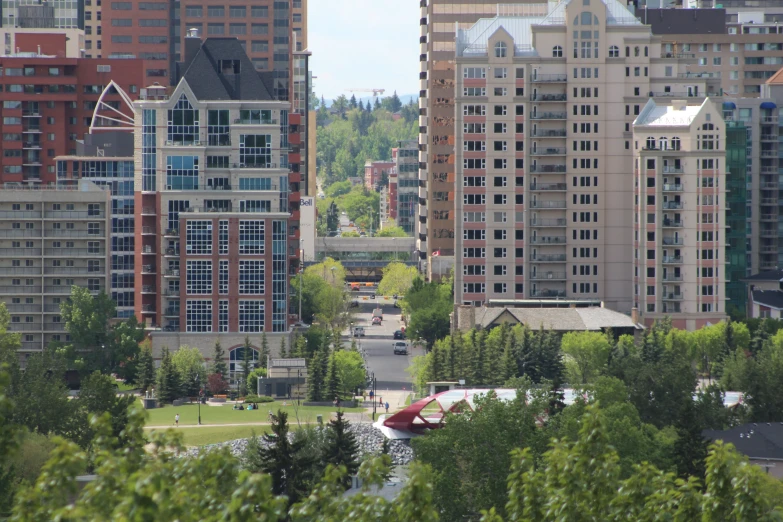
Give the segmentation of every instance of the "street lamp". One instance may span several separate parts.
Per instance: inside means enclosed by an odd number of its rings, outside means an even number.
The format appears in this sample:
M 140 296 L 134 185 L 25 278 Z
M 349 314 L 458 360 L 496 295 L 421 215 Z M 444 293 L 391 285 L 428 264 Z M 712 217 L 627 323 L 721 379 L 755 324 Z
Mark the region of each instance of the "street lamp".
M 371 388 L 373 392 L 373 413 L 372 418 L 374 422 L 375 420 L 377 404 L 377 380 L 374 375 L 374 372 L 372 372 L 371 377 Z
M 202 425 L 200 412 L 201 396 L 202 392 L 200 380 L 200 375 L 197 373 L 195 376 L 195 381 L 198 387 L 198 395 L 197 399 L 198 407 L 198 425 Z

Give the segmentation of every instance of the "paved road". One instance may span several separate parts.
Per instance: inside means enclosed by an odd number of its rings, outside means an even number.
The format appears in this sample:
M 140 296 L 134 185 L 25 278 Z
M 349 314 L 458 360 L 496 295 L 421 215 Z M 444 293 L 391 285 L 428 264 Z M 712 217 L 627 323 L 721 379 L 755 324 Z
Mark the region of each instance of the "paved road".
M 364 355 L 367 369 L 375 375 L 379 392 L 385 390 L 411 390 L 411 382 L 410 375 L 405 371 L 414 356 L 424 354 L 420 348 L 410 348 L 408 356 L 394 355 L 392 344 L 394 331 L 400 329 L 400 310 L 392 307 L 391 300 L 364 301 L 360 300 L 360 306 L 354 314 L 354 326 L 364 326 L 367 337 L 357 339 L 357 344 Z M 383 309 L 384 319 L 381 325 L 371 325 L 372 309 L 377 303 Z M 346 330 L 344 338 L 346 346 L 350 345 L 351 340 Z

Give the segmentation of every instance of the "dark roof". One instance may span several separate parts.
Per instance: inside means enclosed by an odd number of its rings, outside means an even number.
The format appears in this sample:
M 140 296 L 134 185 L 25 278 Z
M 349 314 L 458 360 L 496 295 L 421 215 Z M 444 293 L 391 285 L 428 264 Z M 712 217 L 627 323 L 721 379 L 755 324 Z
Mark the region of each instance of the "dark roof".
M 738 451 L 752 459 L 768 459 L 783 460 L 783 423 L 749 423 L 725 431 L 713 430 L 706 430 L 702 432 L 703 437 L 711 441 L 720 440 L 734 445 Z
M 207 38 L 202 44 L 198 52 L 192 60 L 184 73 L 183 77 L 187 82 L 198 100 L 273 100 L 272 96 L 239 42 L 237 38 Z M 236 67 L 223 67 L 221 66 L 233 63 Z
M 779 281 L 783 280 L 783 270 L 772 270 L 770 271 L 761 272 L 744 278 L 741 280 L 747 282 L 758 281 Z
M 779 290 L 753 290 L 752 294 L 753 302 L 773 308 L 783 310 L 783 291 Z
M 726 9 L 638 9 L 635 14 L 642 23 L 651 26 L 651 30 L 654 35 L 693 34 L 726 34 Z

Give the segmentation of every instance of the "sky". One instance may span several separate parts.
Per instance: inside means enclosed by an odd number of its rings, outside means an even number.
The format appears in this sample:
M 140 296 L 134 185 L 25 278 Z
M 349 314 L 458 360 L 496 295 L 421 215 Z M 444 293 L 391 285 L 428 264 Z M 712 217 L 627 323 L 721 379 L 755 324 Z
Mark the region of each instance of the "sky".
M 313 81 L 315 94 L 332 100 L 341 94 L 351 95 L 346 89 L 378 88 L 387 89 L 384 95 L 390 95 L 396 90 L 399 95 L 419 93 L 419 2 L 415 0 L 308 0 L 308 46 L 312 54 L 310 65 L 313 75 L 317 77 Z M 356 92 L 357 98 L 368 97 L 371 93 Z

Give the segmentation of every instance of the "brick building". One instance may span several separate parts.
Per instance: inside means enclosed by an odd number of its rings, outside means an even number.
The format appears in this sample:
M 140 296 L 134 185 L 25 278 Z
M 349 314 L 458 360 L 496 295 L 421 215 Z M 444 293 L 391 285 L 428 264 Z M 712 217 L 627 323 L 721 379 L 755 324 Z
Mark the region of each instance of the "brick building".
M 268 332 L 272 345 L 289 330 L 288 282 L 297 265 L 299 233 L 299 175 L 289 169 L 289 150 L 299 145 L 298 123 L 289 113 L 290 103 L 275 99 L 263 73 L 259 74 L 235 38 L 187 39 L 182 79 L 170 93 L 150 89 L 136 102 L 135 163 L 142 167 L 136 171 L 135 215 L 136 219 L 136 314 L 147 324 L 163 328 L 152 336 L 154 349 L 185 344 L 198 347 L 208 357 L 217 336 L 232 354 L 246 334 L 253 337 L 256 346 L 262 332 Z
M 55 157 L 76 153 L 76 141 L 89 130 L 95 107 L 104 89 L 112 80 L 133 97 L 137 96 L 146 62 L 139 60 L 123 60 L 62 58 L 33 52 L 0 57 L 0 66 L 4 70 L 0 79 L 2 106 L 2 130 L 4 154 L 0 160 L 3 168 L 2 182 L 51 183 L 56 180 Z M 115 91 L 105 95 L 103 101 L 115 108 L 120 108 L 124 101 Z M 65 35 L 58 35 L 65 48 Z
M 364 185 L 367 190 L 377 190 L 377 188 L 384 178 L 388 179 L 388 176 L 395 167 L 394 161 L 366 161 L 364 169 Z

